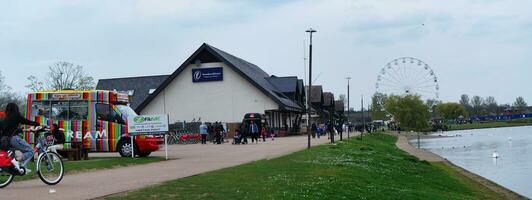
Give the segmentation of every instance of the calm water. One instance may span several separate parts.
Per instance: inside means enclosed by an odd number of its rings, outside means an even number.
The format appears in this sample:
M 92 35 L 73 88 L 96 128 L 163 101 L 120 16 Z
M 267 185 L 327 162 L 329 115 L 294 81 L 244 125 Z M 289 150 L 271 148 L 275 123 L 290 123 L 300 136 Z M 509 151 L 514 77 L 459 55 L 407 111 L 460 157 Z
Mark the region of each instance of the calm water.
M 499 128 L 444 132 L 435 135 L 454 136 L 431 139 L 421 139 L 421 148 L 427 149 L 447 159 L 453 163 L 459 166 L 495 182 L 522 195 L 532 198 L 532 126 L 522 127 Z M 499 154 L 499 158 L 495 159 L 491 157 L 496 150 Z M 417 140 L 411 140 L 412 145 L 417 147 Z

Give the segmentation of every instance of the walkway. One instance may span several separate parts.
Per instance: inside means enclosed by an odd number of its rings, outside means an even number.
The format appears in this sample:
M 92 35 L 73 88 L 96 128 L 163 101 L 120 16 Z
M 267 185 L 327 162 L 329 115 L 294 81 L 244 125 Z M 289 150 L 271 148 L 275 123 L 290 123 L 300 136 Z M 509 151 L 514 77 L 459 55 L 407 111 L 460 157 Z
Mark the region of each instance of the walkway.
M 264 143 L 244 145 L 232 145 L 228 143 L 221 145 L 208 144 L 204 145 L 197 144 L 193 145 L 169 145 L 169 156 L 172 160 L 161 162 L 129 167 L 96 171 L 71 175 L 66 175 L 60 184 L 56 186 L 47 186 L 38 179 L 13 183 L 9 186 L 1 190 L 2 199 L 27 199 L 32 200 L 38 197 L 44 199 L 91 199 L 142 188 L 148 186 L 168 181 L 242 164 L 263 159 L 269 159 L 292 153 L 306 148 L 307 144 L 306 136 L 296 136 L 290 137 L 278 138 L 274 141 L 269 140 Z M 320 139 L 312 139 L 312 146 L 327 143 L 327 136 Z M 153 155 L 164 156 L 164 151 L 157 151 Z M 56 193 L 49 193 L 50 189 L 54 189 Z
M 442 162 L 446 160 L 443 158 L 431 152 L 421 149 L 415 148 L 411 145 L 408 143 L 408 139 L 405 135 L 389 132 L 387 133 L 398 137 L 398 139 L 396 143 L 396 146 L 400 149 L 418 158 L 421 160 L 425 160 L 429 162 Z

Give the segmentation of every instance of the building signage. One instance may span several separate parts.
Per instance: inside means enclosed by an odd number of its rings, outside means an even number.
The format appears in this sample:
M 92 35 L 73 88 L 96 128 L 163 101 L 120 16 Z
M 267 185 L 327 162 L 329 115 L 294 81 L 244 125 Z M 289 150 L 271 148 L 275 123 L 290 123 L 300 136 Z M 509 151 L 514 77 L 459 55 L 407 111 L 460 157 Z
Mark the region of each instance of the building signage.
M 192 81 L 195 82 L 199 82 L 218 81 L 223 81 L 223 68 L 221 67 L 217 67 L 213 68 L 196 68 L 192 69 Z
M 168 115 L 140 115 L 138 116 L 128 117 L 128 132 L 131 134 L 144 134 L 142 133 L 148 134 L 168 132 L 169 128 L 168 127 Z
M 59 100 L 77 100 L 82 99 L 82 97 L 81 93 L 54 93 L 50 96 L 53 97 L 50 99 Z

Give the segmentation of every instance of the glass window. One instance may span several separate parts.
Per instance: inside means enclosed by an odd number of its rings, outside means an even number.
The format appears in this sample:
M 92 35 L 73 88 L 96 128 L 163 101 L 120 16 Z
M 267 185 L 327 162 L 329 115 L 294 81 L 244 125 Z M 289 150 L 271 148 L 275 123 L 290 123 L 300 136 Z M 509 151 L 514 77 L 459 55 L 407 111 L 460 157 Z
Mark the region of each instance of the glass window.
M 70 102 L 69 119 L 74 120 L 86 120 L 88 116 L 88 102 L 86 101 L 72 101 Z
M 39 116 L 49 117 L 50 111 L 50 102 L 48 101 L 33 101 L 32 104 L 31 111 L 31 115 L 32 117 Z
M 107 104 L 96 104 L 96 108 L 97 118 L 99 120 L 110 121 L 110 106 Z
M 51 118 L 55 120 L 68 120 L 69 112 L 69 110 L 68 101 L 52 101 L 51 114 L 52 117 Z
M 111 118 L 110 118 L 112 122 L 123 124 L 125 124 L 124 120 L 122 118 L 121 114 L 117 113 L 114 109 L 112 111 L 111 109 L 110 115 L 111 113 Z

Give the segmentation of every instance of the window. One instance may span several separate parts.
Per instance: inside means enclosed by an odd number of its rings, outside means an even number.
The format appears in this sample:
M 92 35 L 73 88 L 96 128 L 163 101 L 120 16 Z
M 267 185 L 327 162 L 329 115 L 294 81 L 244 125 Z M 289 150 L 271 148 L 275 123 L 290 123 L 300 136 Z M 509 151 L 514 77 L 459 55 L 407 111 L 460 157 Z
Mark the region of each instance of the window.
M 52 101 L 51 106 L 51 118 L 55 120 L 68 120 L 69 110 L 68 101 Z
M 133 96 L 135 91 L 136 90 L 127 90 L 127 92 L 129 96 Z
M 150 95 L 154 93 L 156 89 L 149 89 L 149 92 L 148 92 Z
M 70 102 L 69 119 L 74 120 L 86 120 L 88 115 L 88 102 L 86 101 L 72 101 Z
M 110 117 L 110 106 L 107 104 L 96 104 L 96 108 L 97 118 L 99 120 L 109 121 Z
M 50 111 L 50 102 L 48 101 L 34 101 L 33 103 L 32 101 L 31 113 L 31 117 L 40 116 L 49 117 Z

